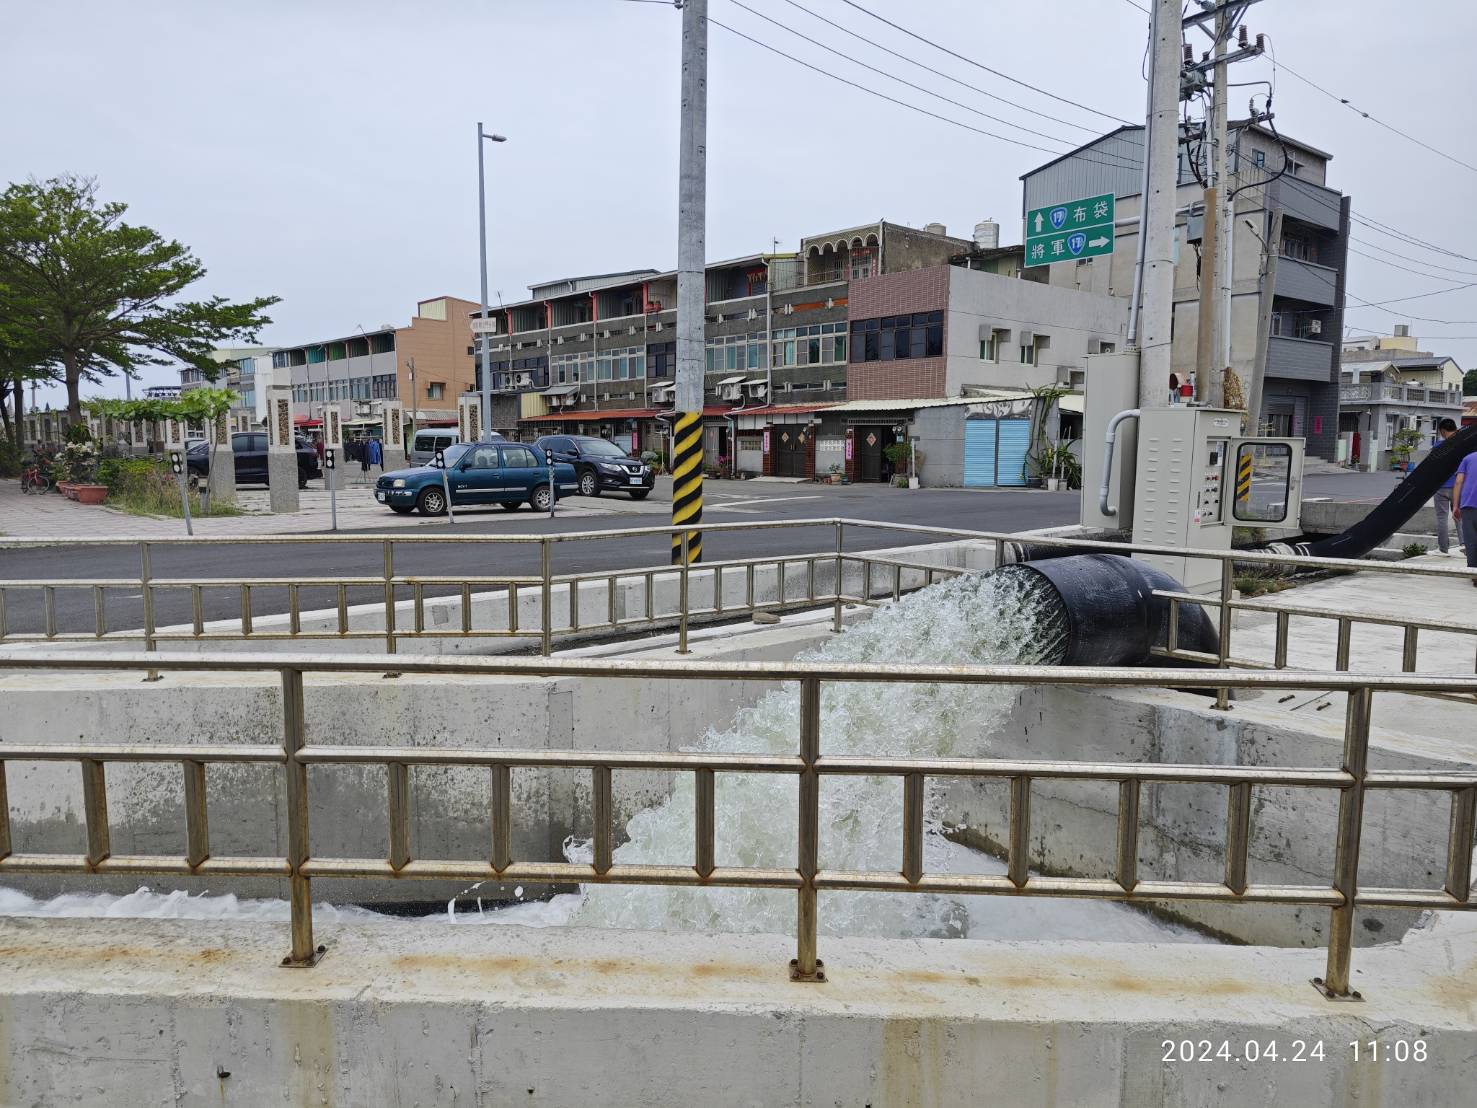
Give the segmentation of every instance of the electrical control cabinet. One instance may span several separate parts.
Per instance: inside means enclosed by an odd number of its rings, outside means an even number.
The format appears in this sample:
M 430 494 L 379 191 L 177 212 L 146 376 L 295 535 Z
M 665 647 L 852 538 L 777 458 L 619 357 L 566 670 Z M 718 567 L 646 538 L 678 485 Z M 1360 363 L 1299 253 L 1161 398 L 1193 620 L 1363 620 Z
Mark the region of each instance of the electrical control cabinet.
M 1298 530 L 1304 440 L 1287 438 L 1244 438 L 1240 432 L 1244 413 L 1234 410 L 1184 406 L 1142 410 L 1139 419 L 1133 531 L 1134 543 L 1229 551 L 1236 527 L 1255 528 L 1272 533 Z M 1135 555 L 1179 580 L 1189 592 L 1212 593 L 1220 587 L 1221 569 L 1218 561 L 1162 555 Z

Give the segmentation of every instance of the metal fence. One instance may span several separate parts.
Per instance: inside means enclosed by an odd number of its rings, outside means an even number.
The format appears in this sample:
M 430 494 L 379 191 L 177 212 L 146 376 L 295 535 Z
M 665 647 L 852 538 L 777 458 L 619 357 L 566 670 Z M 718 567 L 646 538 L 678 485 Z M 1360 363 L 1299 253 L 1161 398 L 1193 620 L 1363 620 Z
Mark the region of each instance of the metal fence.
M 1376 692 L 1422 692 L 1438 686 L 1477 695 L 1477 677 L 1453 677 L 1000 666 L 584 661 L 561 659 L 399 659 L 404 673 L 799 683 L 798 749 L 791 755 L 473 749 L 426 746 L 355 747 L 314 743 L 305 731 L 304 674 L 381 672 L 384 659 L 323 656 L 93 654 L 0 652 L 0 670 L 98 670 L 275 671 L 281 676 L 283 721 L 280 745 L 0 745 L 0 874 L 33 873 L 283 877 L 290 883 L 291 938 L 285 966 L 312 966 L 324 951 L 313 939 L 311 880 L 315 877 L 480 880 L 787 889 L 797 894 L 795 980 L 824 980 L 817 944 L 817 893 L 844 890 L 1275 904 L 1330 908 L 1327 969 L 1315 982 L 1330 997 L 1348 996 L 1354 913 L 1360 908 L 1472 910 L 1470 871 L 1477 803 L 1477 772 L 1373 772 L 1367 767 L 1371 711 Z M 825 756 L 820 693 L 827 682 L 1278 689 L 1315 688 L 1345 692 L 1348 702 L 1341 766 L 1317 767 Z M 1138 874 L 1141 787 L 1166 781 L 1226 787 L 1224 879 L 1220 882 L 1142 880 Z M 1361 888 L 1357 880 L 1365 795 L 1373 790 L 1444 792 L 1451 798 L 1442 887 Z M 1028 832 L 1033 782 L 1044 780 L 1106 782 L 1118 788 L 1116 862 L 1110 879 L 1032 875 Z M 923 864 L 925 789 L 930 778 L 1001 780 L 1009 785 L 1008 871 L 1003 875 L 928 873 Z M 1336 843 L 1329 884 L 1254 884 L 1247 877 L 1253 790 L 1266 787 L 1338 790 L 1336 826 L 1307 829 Z M 890 871 L 822 870 L 818 851 L 820 779 L 828 774 L 900 777 L 904 795 L 898 869 Z M 794 867 L 768 869 L 714 864 L 715 774 L 770 773 L 795 777 L 798 836 Z M 665 864 L 615 864 L 611 774 L 622 769 L 691 772 L 695 779 L 695 829 L 690 860 Z M 519 861 L 512 854 L 512 770 L 531 767 L 578 769 L 590 773 L 594 856 L 589 863 Z M 481 860 L 414 858 L 411 851 L 410 766 L 484 767 L 491 774 L 488 851 Z M 288 832 L 286 856 L 216 857 L 211 853 L 206 781 L 209 766 L 228 762 L 280 765 L 284 774 Z M 382 857 L 317 858 L 310 847 L 309 768 L 344 763 L 385 767 L 388 846 Z M 3 769 L 9 761 L 75 761 L 82 774 L 87 849 L 84 855 L 14 853 Z M 113 854 L 111 847 L 105 767 L 126 762 L 178 763 L 184 782 L 186 850 L 183 856 Z
M 997 567 L 1018 556 L 1022 543 L 1072 552 L 1146 553 L 1214 560 L 1220 567 L 1220 590 L 1209 596 L 1161 591 L 1171 610 L 1169 642 L 1157 652 L 1164 657 L 1232 668 L 1289 668 L 1288 645 L 1292 619 L 1334 621 L 1339 631 L 1334 657 L 1322 667 L 1347 672 L 1355 626 L 1400 628 L 1403 632 L 1402 671 L 1416 672 L 1422 632 L 1468 635 L 1474 643 L 1472 672 L 1477 672 L 1477 624 L 1236 597 L 1236 576 L 1247 569 L 1312 570 L 1471 580 L 1477 570 L 1436 565 L 1305 557 L 1264 552 L 1205 550 L 833 518 L 704 525 L 703 533 L 741 537 L 748 533 L 807 529 L 828 535 L 821 551 L 712 561 L 696 566 L 650 565 L 576 573 L 555 572 L 556 552 L 575 544 L 671 537 L 681 528 L 649 527 L 553 534 L 292 536 L 140 539 L 0 539 L 0 551 L 53 546 L 136 549 L 138 574 L 113 578 L 0 579 L 0 644 L 138 642 L 151 652 L 172 644 L 253 641 L 372 641 L 394 654 L 408 640 L 519 639 L 534 643 L 548 657 L 557 641 L 574 635 L 676 627 L 679 653 L 686 653 L 691 626 L 762 611 L 830 607 L 839 632 L 845 608 L 898 597 L 964 569 L 847 549 L 848 536 L 882 531 L 927 542 L 974 541 L 992 544 Z M 326 543 L 375 547 L 382 552 L 382 571 L 375 575 L 164 577 L 153 573 L 153 555 L 161 549 L 320 546 Z M 538 550 L 537 574 L 409 574 L 397 571 L 397 549 L 466 544 L 479 564 L 497 563 L 499 552 L 518 547 Z M 1276 647 L 1267 659 L 1239 656 L 1233 651 L 1234 611 L 1274 614 Z M 1190 602 L 1214 612 L 1221 644 L 1215 656 L 1181 649 L 1177 633 L 1180 608 Z M 66 589 L 91 593 L 94 620 L 87 630 L 65 630 L 58 624 L 57 594 Z M 120 589 L 142 595 L 142 628 L 115 631 L 108 626 L 108 593 Z M 21 632 L 9 627 L 8 595 L 40 594 L 40 630 Z M 158 598 L 169 591 L 190 596 L 190 621 L 173 628 L 158 626 Z M 239 618 L 206 625 L 205 591 L 225 590 L 239 595 Z M 283 617 L 261 626 L 253 612 L 253 597 L 273 588 L 285 594 Z M 354 625 L 364 606 L 350 607 L 350 589 L 373 592 L 376 628 Z M 439 593 L 456 599 L 457 613 L 443 624 L 427 619 L 427 601 Z M 474 597 L 501 594 L 504 616 L 496 621 L 474 619 Z M 302 596 L 327 590 L 337 602 L 323 613 L 304 612 Z M 604 595 L 590 611 L 582 598 Z M 625 592 L 636 601 L 627 611 Z

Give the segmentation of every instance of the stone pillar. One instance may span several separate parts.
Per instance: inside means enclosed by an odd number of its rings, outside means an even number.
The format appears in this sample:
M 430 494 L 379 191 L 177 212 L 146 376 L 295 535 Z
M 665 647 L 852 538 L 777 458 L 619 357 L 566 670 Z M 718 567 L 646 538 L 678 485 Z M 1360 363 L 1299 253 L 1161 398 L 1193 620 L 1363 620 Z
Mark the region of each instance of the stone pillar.
M 383 401 L 381 409 L 383 425 L 383 436 L 381 440 L 382 454 L 386 471 L 397 468 L 408 455 L 408 443 L 405 436 L 405 423 L 403 406 L 397 401 Z
M 212 503 L 235 503 L 236 477 L 229 414 L 222 414 L 213 424 L 205 427 L 209 448 L 208 490 Z
M 845 431 L 844 446 L 844 472 L 848 483 L 855 483 L 857 479 L 857 465 L 855 447 L 855 432 L 853 427 L 848 426 Z
M 763 476 L 770 477 L 774 476 L 775 466 L 775 458 L 773 448 L 773 437 L 774 427 L 773 423 L 767 423 L 764 428 L 761 441 L 762 451 L 762 462 L 761 471 Z
M 810 424 L 804 430 L 806 438 L 804 476 L 814 481 L 816 474 L 816 452 L 817 446 L 816 441 L 819 429 L 818 424 Z
M 298 480 L 298 466 L 292 412 L 291 387 L 285 384 L 275 385 L 268 387 L 268 408 L 267 431 L 268 441 L 267 462 L 270 510 L 274 513 L 296 513 L 300 507 Z
M 478 441 L 481 436 L 481 397 L 477 394 L 463 394 L 458 399 L 458 441 Z

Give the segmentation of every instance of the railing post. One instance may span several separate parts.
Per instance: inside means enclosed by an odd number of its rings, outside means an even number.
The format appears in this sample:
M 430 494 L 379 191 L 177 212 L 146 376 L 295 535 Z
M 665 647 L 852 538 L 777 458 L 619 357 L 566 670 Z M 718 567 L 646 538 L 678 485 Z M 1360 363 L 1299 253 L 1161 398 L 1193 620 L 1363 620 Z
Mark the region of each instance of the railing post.
M 1477 825 L 1477 786 L 1453 790 L 1451 797 L 1451 811 L 1444 890 L 1457 901 L 1465 903 L 1470 898 L 1471 886 L 1470 880 L 1474 830 Z
M 839 634 L 842 630 L 843 618 L 843 561 L 844 539 L 844 522 L 838 519 L 835 524 L 835 554 L 834 587 L 835 601 L 832 632 Z
M 542 581 L 541 590 L 541 652 L 543 657 L 549 657 L 552 653 L 552 591 L 551 568 L 551 546 L 548 537 L 540 539 L 540 570 Z
M 385 628 L 386 654 L 396 653 L 395 616 L 394 569 L 393 540 L 385 539 L 383 545 L 384 614 Z
M 805 677 L 800 682 L 800 757 L 803 763 L 798 782 L 798 837 L 797 868 L 801 883 L 797 896 L 797 957 L 790 962 L 791 980 L 820 982 L 825 980 L 823 963 L 817 958 L 817 894 L 814 882 L 818 867 L 819 805 L 819 776 L 816 766 L 820 753 L 820 711 L 821 687 L 819 678 Z
M 1351 998 L 1360 1000 L 1360 993 L 1349 989 L 1349 979 L 1365 778 L 1367 772 L 1368 746 L 1372 704 L 1372 690 L 1366 687 L 1349 691 L 1347 704 L 1343 768 L 1354 780 L 1340 792 L 1333 888 L 1344 897 L 1341 905 L 1331 909 L 1325 978 L 1314 978 L 1314 984 L 1330 999 Z
M 1220 596 L 1220 604 L 1218 614 L 1218 668 L 1224 669 L 1229 668 L 1232 608 L 1231 607 L 1234 590 L 1234 562 L 1228 557 L 1222 561 Z M 1219 710 L 1230 710 L 1230 691 L 1228 687 L 1217 688 L 1215 707 Z
M 139 545 L 140 561 L 140 582 L 143 605 L 145 648 L 146 652 L 157 652 L 157 643 L 155 639 L 156 621 L 152 584 L 151 557 L 148 543 L 142 541 Z M 144 682 L 157 682 L 163 678 L 158 670 L 149 670 L 144 678 Z
M 287 861 L 289 867 L 291 936 L 290 954 L 282 960 L 283 967 L 304 968 L 315 965 L 324 949 L 314 945 L 310 878 L 300 873 L 309 856 L 309 832 L 307 768 L 297 757 L 305 742 L 305 721 L 303 675 L 300 669 L 282 669 L 283 737 L 288 840 Z
M 688 638 L 689 632 L 689 550 L 690 532 L 683 530 L 680 539 L 680 551 L 681 563 L 679 567 L 679 637 L 678 654 L 689 654 Z

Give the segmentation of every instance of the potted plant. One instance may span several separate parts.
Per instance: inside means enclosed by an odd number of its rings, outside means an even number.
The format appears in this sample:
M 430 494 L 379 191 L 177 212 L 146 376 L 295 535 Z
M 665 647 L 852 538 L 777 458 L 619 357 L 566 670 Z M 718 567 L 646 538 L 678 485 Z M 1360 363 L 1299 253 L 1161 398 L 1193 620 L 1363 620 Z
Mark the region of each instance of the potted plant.
M 95 445 L 87 441 L 73 441 L 65 444 L 57 454 L 55 468 L 58 478 L 58 486 L 68 498 L 91 504 L 101 504 L 106 496 L 108 486 L 96 484 L 98 454 Z

